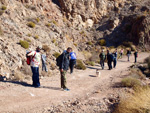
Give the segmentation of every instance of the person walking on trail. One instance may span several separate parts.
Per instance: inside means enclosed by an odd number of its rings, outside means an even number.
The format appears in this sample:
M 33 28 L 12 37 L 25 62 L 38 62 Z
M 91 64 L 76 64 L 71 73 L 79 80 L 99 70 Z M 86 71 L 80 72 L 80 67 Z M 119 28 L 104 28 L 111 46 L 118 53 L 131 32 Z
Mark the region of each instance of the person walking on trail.
M 136 64 L 137 61 L 138 54 L 137 50 L 134 52 L 135 62 Z
M 69 91 L 69 90 L 66 85 L 66 73 L 69 67 L 69 62 L 70 58 L 69 60 L 70 54 L 70 53 L 72 50 L 72 48 L 68 47 L 67 50 L 62 53 L 62 55 L 59 67 L 61 76 L 61 89 L 62 87 L 65 91 Z
M 44 54 L 41 55 L 42 61 L 42 71 L 48 72 L 47 66 L 46 63 L 46 55 Z
M 113 62 L 114 68 L 116 68 L 117 60 L 117 56 L 118 52 L 117 54 L 117 48 L 113 54 L 114 57 Z
M 70 70 L 70 74 L 72 74 L 73 73 L 74 65 L 76 65 L 76 58 L 77 60 L 76 53 L 74 52 L 70 52 L 70 65 L 69 63 Z
M 120 51 L 120 55 L 118 59 L 122 58 L 123 54 L 123 51 L 125 50 L 121 49 Z
M 100 64 L 102 68 L 103 69 L 104 69 L 104 65 L 105 59 L 105 57 L 106 59 L 105 54 L 103 49 L 102 51 L 99 55 L 100 60 Z
M 36 49 L 36 51 L 33 51 L 26 55 L 28 56 L 32 56 L 31 63 L 30 64 L 32 72 L 33 76 L 32 74 L 32 78 L 33 84 L 31 84 L 35 87 L 40 87 L 39 74 L 39 67 L 41 58 L 41 54 L 40 53 L 41 48 L 39 45 Z
M 131 50 L 129 49 L 128 48 L 127 53 L 128 61 L 130 61 Z
M 111 54 L 109 50 L 107 50 L 107 61 L 109 70 L 113 69 L 112 68 L 112 64 L 113 58 L 112 52 Z

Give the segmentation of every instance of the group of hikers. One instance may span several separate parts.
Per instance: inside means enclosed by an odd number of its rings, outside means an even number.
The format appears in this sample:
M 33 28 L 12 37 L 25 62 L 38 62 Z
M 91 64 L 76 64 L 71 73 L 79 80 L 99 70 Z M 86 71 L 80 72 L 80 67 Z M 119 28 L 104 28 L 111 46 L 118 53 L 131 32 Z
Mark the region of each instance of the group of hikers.
M 103 70 L 104 68 L 104 64 L 107 58 L 108 69 L 111 70 L 112 68 L 116 68 L 117 62 L 118 59 L 122 58 L 124 51 L 124 49 L 121 49 L 119 54 L 120 54 L 118 58 L 118 50 L 116 49 L 112 54 L 108 49 L 107 52 L 106 56 L 104 50 L 104 48 L 99 55 L 100 60 L 100 64 Z M 128 49 L 126 54 L 128 58 L 127 61 L 130 61 L 131 50 L 129 49 Z M 135 64 L 137 61 L 138 54 L 137 50 L 134 52 Z M 112 67 L 112 63 L 113 61 L 113 65 Z
M 68 47 L 67 50 L 63 51 L 63 52 L 56 60 L 56 64 L 59 68 L 61 77 L 61 88 L 66 91 L 67 91 L 71 90 L 67 88 L 66 83 L 66 74 L 68 69 L 70 68 L 70 74 L 74 73 L 73 72 L 74 66 L 75 66 L 77 57 L 75 52 L 73 52 L 71 47 Z M 48 71 L 46 65 L 46 55 L 42 54 L 41 56 L 40 51 L 42 48 L 39 46 L 38 46 L 35 51 L 28 52 L 26 55 L 29 60 L 27 60 L 27 64 L 31 66 L 32 74 L 33 87 L 40 87 L 39 72 L 39 68 L 40 62 L 42 59 L 42 70 Z M 124 51 L 125 50 L 121 49 L 119 57 L 118 56 L 118 52 L 117 48 L 112 54 L 109 50 L 107 50 L 107 54 L 105 54 L 104 48 L 99 55 L 100 59 L 100 64 L 103 70 L 104 68 L 104 64 L 107 58 L 108 69 L 111 70 L 113 67 L 116 68 L 117 60 L 118 58 L 122 58 L 122 56 Z M 127 51 L 128 61 L 130 60 L 131 50 L 129 50 Z M 137 62 L 137 60 L 138 54 L 136 50 L 134 53 L 135 58 L 135 62 Z M 112 67 L 112 63 L 113 61 L 113 65 Z

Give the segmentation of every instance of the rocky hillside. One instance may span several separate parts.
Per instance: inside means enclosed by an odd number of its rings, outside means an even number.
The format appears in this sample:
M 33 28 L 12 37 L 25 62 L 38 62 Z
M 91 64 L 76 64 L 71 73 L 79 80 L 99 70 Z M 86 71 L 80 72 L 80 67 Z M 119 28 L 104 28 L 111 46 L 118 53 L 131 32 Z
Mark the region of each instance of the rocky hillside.
M 27 74 L 25 70 L 29 70 L 29 66 L 25 66 L 25 56 L 26 50 L 33 50 L 39 45 L 43 46 L 43 53 L 48 52 L 48 69 L 50 70 L 55 69 L 55 57 L 56 51 L 60 53 L 69 46 L 71 46 L 77 54 L 79 59 L 84 59 L 83 52 L 81 52 L 86 50 L 89 51 L 102 48 L 100 45 L 113 46 L 117 46 L 121 45 L 125 41 L 131 41 L 135 44 L 144 47 L 142 48 L 149 47 L 150 37 L 150 0 L 144 0 L 142 1 L 138 0 L 93 0 L 0 0 L 0 24 L 1 22 L 0 31 L 0 49 L 1 47 L 0 56 L 0 63 L 1 67 L 0 71 L 1 75 L 10 75 L 21 71 Z M 25 41 L 29 44 L 29 48 L 27 47 L 21 46 L 20 41 Z M 106 44 L 101 44 L 98 42 L 102 39 L 106 40 Z M 54 70 L 50 73 L 53 74 Z

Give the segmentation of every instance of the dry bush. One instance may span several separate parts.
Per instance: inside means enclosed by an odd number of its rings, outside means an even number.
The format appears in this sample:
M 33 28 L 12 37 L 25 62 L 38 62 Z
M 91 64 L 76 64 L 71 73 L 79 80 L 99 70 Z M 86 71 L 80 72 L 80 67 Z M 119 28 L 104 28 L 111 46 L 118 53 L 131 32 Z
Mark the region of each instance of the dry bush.
M 14 73 L 14 77 L 13 80 L 18 81 L 23 81 L 24 79 L 24 77 L 22 73 L 18 71 Z
M 0 35 L 1 37 L 4 33 L 2 29 L 1 28 L 0 26 Z
M 49 52 L 50 51 L 50 47 L 47 45 L 43 45 L 42 48 L 45 52 Z
M 2 6 L 1 9 L 2 10 L 6 10 L 8 8 L 6 6 Z
M 56 68 L 56 64 L 53 62 L 51 62 L 51 70 L 55 70 Z
M 30 43 L 31 41 L 31 39 L 27 38 L 25 40 Z
M 144 60 L 145 64 L 146 62 L 149 70 L 150 70 L 150 57 L 148 57 Z
M 86 65 L 95 66 L 95 62 L 91 61 L 86 61 L 86 63 L 85 61 Z
M 135 91 L 134 94 L 128 94 L 128 96 L 126 97 L 122 97 L 119 104 L 117 106 L 114 112 L 112 113 L 150 113 L 150 88 L 146 87 L 148 88 L 138 88 L 138 91 Z
M 61 54 L 57 52 L 56 52 L 52 55 L 56 58 L 58 58 Z
M 30 21 L 27 25 L 29 26 L 27 27 L 34 28 L 35 27 L 35 23 L 31 22 Z
M 26 41 L 20 40 L 19 44 L 24 48 L 26 49 L 29 48 L 29 43 Z
M 39 39 L 39 36 L 37 35 L 34 36 L 35 39 Z
M 54 39 L 53 38 L 52 43 L 55 43 L 56 41 L 56 39 Z
M 38 18 L 34 19 L 37 21 L 35 22 L 40 22 L 40 19 Z
M 52 25 L 49 23 L 44 24 L 47 26 L 45 27 L 50 27 Z
M 92 42 L 90 40 L 88 43 L 87 41 L 87 45 L 92 45 Z
M 145 79 L 146 77 L 142 72 L 140 69 L 132 69 L 129 71 L 131 71 L 129 75 L 135 78 L 140 79 Z
M 106 41 L 104 39 L 100 39 L 102 40 L 99 40 L 98 44 L 101 46 L 105 46 L 106 45 Z
M 51 70 L 48 70 L 48 72 L 42 71 L 41 74 L 42 76 L 47 77 L 51 77 L 52 75 L 52 74 Z
M 85 70 L 86 68 L 86 67 L 83 62 L 82 60 L 77 59 L 75 68 Z
M 26 62 L 23 62 L 23 66 L 21 67 L 21 71 L 24 75 L 28 75 L 32 76 L 31 66 L 30 68 L 29 64 L 28 66 Z
M 133 87 L 134 88 L 138 86 L 141 86 L 141 82 L 137 79 L 132 77 L 125 77 L 127 78 L 122 79 L 121 83 L 123 87 Z
M 75 46 L 77 47 L 77 44 L 75 42 L 74 45 Z
M 91 53 L 87 51 L 84 51 L 82 52 L 86 60 L 89 60 L 91 58 L 92 54 Z
M 32 36 L 29 32 L 27 35 L 27 36 L 31 37 Z

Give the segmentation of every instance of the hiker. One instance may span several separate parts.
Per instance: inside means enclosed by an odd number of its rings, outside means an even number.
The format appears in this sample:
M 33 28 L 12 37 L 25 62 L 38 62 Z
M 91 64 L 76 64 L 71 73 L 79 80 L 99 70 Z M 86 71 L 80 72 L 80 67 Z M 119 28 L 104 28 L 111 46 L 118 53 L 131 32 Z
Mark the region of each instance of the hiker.
M 103 70 L 104 68 L 105 56 L 104 49 L 103 49 L 99 56 L 100 60 L 100 64 Z
M 128 48 L 127 53 L 128 61 L 130 61 L 131 50 L 129 49 Z
M 46 55 L 44 54 L 41 55 L 42 61 L 42 71 L 48 72 L 47 66 L 46 63 Z
M 118 59 L 122 58 L 123 52 L 125 50 L 121 49 L 120 51 L 120 55 Z
M 32 56 L 31 63 L 30 64 L 32 72 L 33 76 L 32 74 L 32 78 L 33 84 L 31 84 L 35 87 L 40 87 L 39 74 L 39 67 L 41 58 L 41 54 L 40 53 L 41 48 L 39 45 L 36 49 L 36 51 L 33 51 L 26 55 L 28 56 Z
M 67 50 L 62 53 L 62 59 L 61 59 L 59 67 L 61 76 L 61 89 L 62 87 L 65 91 L 69 91 L 69 90 L 66 85 L 66 73 L 68 69 L 69 65 L 69 59 L 70 53 L 72 50 L 72 48 L 68 47 Z
M 117 59 L 117 48 L 113 54 L 113 58 L 114 56 L 113 61 L 114 68 L 116 68 L 117 60 Z
M 137 50 L 134 52 L 135 62 L 136 64 L 137 61 L 138 54 Z
M 74 52 L 70 52 L 70 65 L 69 63 L 70 70 L 70 74 L 72 74 L 73 73 L 74 65 L 76 65 L 76 58 L 77 60 L 76 53 Z
M 112 69 L 112 65 L 113 57 L 112 53 L 109 52 L 109 50 L 107 50 L 107 61 L 109 69 L 110 71 Z

